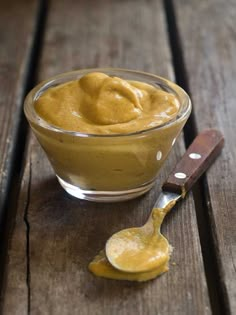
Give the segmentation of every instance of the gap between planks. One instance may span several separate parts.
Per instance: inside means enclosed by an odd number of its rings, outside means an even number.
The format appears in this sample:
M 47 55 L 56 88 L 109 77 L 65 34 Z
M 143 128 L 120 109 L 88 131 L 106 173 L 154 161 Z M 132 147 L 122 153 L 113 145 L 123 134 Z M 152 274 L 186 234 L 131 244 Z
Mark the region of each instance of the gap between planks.
M 48 5 L 46 0 L 40 0 L 36 11 L 34 31 L 32 37 L 33 39 L 28 54 L 25 74 L 22 80 L 22 87 L 23 85 L 22 93 L 20 97 L 21 107 L 22 108 L 13 137 L 13 148 L 12 153 L 8 162 L 9 166 L 8 177 L 6 185 L 4 197 L 0 204 L 0 208 L 3 215 L 0 218 L 0 229 L 1 233 L 0 238 L 1 247 L 0 260 L 0 313 L 1 313 L 5 279 L 4 279 L 7 257 L 8 243 L 9 237 L 13 229 L 15 214 L 15 209 L 17 208 L 17 204 L 24 167 L 24 160 L 26 160 L 26 151 L 29 135 L 29 127 L 23 112 L 23 104 L 26 94 L 35 86 L 38 64 L 40 57 L 43 36 L 45 29 L 45 23 L 47 15 L 47 9 Z M 28 314 L 30 314 L 30 273 L 29 250 L 29 232 L 30 228 L 27 219 L 27 210 L 28 200 L 27 202 L 24 219 L 26 226 L 26 234 L 27 240 L 26 244 L 27 270 L 26 280 L 28 291 Z
M 31 185 L 32 172 L 31 169 L 31 159 L 30 157 L 29 166 L 29 178 L 27 187 L 27 191 L 26 202 L 24 212 L 24 220 L 26 228 L 26 275 L 27 295 L 27 314 L 29 315 L 31 312 L 31 284 L 30 265 L 30 224 L 28 218 L 28 211 L 30 203 Z
M 193 189 L 193 195 L 196 211 L 197 220 L 201 246 L 207 283 L 213 315 L 229 314 L 230 312 L 228 306 L 229 305 L 226 293 L 225 295 L 224 284 L 221 280 L 221 275 L 222 271 L 217 253 L 218 253 L 215 242 L 215 236 L 211 228 L 211 222 L 210 213 L 212 213 L 211 208 L 211 204 L 207 180 L 204 174 L 201 179 L 196 183 Z M 171 0 L 163 0 L 163 5 L 165 9 L 166 18 L 168 30 L 169 40 L 176 80 L 176 83 L 182 87 L 191 97 L 191 93 L 185 63 L 182 45 L 179 33 L 175 11 L 174 2 Z M 192 112 L 184 128 L 184 139 L 186 148 L 189 146 L 198 133 L 195 115 L 193 106 Z

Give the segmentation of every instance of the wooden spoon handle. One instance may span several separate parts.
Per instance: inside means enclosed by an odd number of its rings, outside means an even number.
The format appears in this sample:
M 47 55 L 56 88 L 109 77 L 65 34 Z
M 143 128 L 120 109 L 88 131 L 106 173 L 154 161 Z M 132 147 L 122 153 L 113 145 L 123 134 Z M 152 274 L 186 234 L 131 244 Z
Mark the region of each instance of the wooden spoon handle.
M 180 194 L 184 198 L 185 194 L 191 189 L 194 184 L 199 178 L 208 168 L 213 162 L 220 153 L 224 144 L 224 138 L 220 131 L 211 129 L 203 132 L 198 135 L 188 149 L 169 176 L 165 183 L 163 184 L 162 189 L 168 191 Z

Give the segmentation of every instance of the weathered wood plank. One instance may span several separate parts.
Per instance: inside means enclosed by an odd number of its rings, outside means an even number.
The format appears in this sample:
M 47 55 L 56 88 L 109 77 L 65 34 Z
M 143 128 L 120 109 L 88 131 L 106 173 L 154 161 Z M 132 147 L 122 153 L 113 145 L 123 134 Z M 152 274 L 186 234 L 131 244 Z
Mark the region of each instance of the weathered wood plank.
M 1 263 L 0 286 L 2 291 L 2 281 L 4 277 L 3 269 L 6 244 L 3 244 L 6 240 L 5 230 L 6 218 L 7 217 L 5 209 L 9 196 L 9 192 L 13 183 L 16 187 L 16 178 L 12 178 L 16 173 L 17 165 L 19 165 L 19 158 L 22 152 L 17 152 L 17 148 L 20 149 L 25 140 L 21 138 L 25 133 L 21 123 L 22 115 L 22 105 L 23 99 L 27 85 L 27 80 L 30 63 L 32 59 L 31 53 L 36 29 L 36 22 L 39 11 L 39 1 L 18 1 L 11 0 L 7 1 L 0 1 L 0 41 L 1 45 L 0 54 L 0 244 L 1 242 L 0 256 Z M 27 293 L 26 286 L 24 281 L 25 275 L 22 275 L 21 281 L 17 282 L 16 277 L 15 281 L 20 284 L 19 288 L 22 296 L 26 297 Z M 23 228 L 21 233 L 25 234 Z M 24 257 L 24 250 L 21 257 Z M 19 255 L 17 259 L 21 259 Z
M 236 308 L 236 228 L 236 214 L 235 210 L 236 198 L 236 179 L 235 158 L 236 154 L 235 141 L 235 132 L 236 110 L 235 104 L 236 96 L 235 82 L 236 78 L 236 61 L 235 57 L 236 47 L 236 35 L 235 31 L 236 11 L 235 2 L 229 0 L 226 4 L 223 0 L 211 1 L 200 1 L 194 0 L 190 2 L 182 1 L 175 2 L 178 25 L 184 53 L 187 75 L 194 105 L 194 110 L 198 130 L 210 127 L 219 128 L 225 136 L 226 142 L 222 155 L 207 174 L 207 179 L 209 191 L 208 209 L 211 220 L 211 230 L 213 234 L 219 266 L 225 301 L 228 305 L 230 312 L 234 315 Z
M 27 272 L 27 226 L 25 220 L 25 213 L 27 210 L 29 193 L 30 185 L 30 162 L 28 162 L 24 169 L 24 175 L 22 181 L 21 188 L 21 192 L 19 198 L 19 204 L 22 206 L 18 208 L 16 219 L 14 225 L 14 233 L 11 239 L 8 251 L 8 257 L 11 259 L 8 259 L 7 266 L 11 271 L 10 273 L 8 272 L 4 280 L 7 290 L 8 294 L 3 294 L 3 303 L 4 307 L 2 311 L 3 314 L 28 314 L 28 306 L 27 299 L 28 301 Z
M 26 216 L 29 227 L 29 253 L 28 262 L 30 269 L 29 295 L 30 293 L 31 314 L 187 314 L 211 314 L 199 240 L 194 205 L 191 195 L 167 217 L 163 230 L 175 249 L 171 261 L 177 264 L 172 266 L 170 272 L 156 280 L 141 284 L 116 281 L 96 278 L 87 271 L 87 264 L 104 245 L 106 239 L 114 232 L 124 227 L 140 225 L 145 221 L 158 193 L 160 183 L 183 151 L 183 140 L 179 141 L 154 189 L 143 197 L 121 204 L 96 204 L 72 199 L 63 192 L 53 175 L 51 168 L 34 137 L 31 137 L 28 155 L 28 164 L 31 160 L 31 174 L 30 181 L 26 167 L 23 188 L 23 192 L 30 182 L 30 193 L 28 197 Z M 41 63 L 40 80 L 55 74 L 73 69 L 100 66 L 116 66 L 132 68 L 154 72 L 172 79 L 173 74 L 162 5 L 161 1 L 152 0 L 147 2 L 141 1 L 60 1 L 51 1 Z M 7 301 L 9 294 L 12 300 L 17 293 L 9 290 L 13 284 L 15 260 L 22 255 L 22 248 L 18 248 L 12 240 L 9 254 L 8 273 L 5 295 Z M 18 305 L 4 304 L 4 314 L 19 314 Z M 13 239 L 19 237 L 24 244 L 25 239 L 16 228 L 13 233 Z M 17 220 L 25 207 L 21 200 L 18 207 Z M 25 273 L 18 268 L 18 274 Z
M 11 173 L 13 169 L 14 151 L 17 144 L 25 139 L 19 139 L 19 132 L 20 122 L 22 115 L 22 104 L 27 82 L 26 81 L 29 68 L 30 56 L 35 32 L 36 22 L 36 17 L 39 10 L 38 1 L 17 1 L 12 0 L 8 1 L 0 1 L 0 42 L 1 42 L 0 57 L 0 145 L 0 227 L 3 217 L 3 210 L 7 195 L 7 190 L 9 189 Z

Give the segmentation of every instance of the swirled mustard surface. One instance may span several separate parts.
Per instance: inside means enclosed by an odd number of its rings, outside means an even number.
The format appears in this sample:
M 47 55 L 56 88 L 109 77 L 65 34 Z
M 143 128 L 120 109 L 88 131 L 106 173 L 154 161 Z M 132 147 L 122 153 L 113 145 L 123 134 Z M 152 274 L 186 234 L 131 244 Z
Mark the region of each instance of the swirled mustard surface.
M 87 74 L 78 80 L 72 81 L 50 88 L 41 95 L 35 102 L 35 110 L 39 116 L 49 123 L 65 130 L 93 134 L 101 134 L 128 133 L 148 129 L 162 124 L 174 118 L 178 113 L 180 106 L 179 102 L 176 96 L 151 85 L 142 82 L 134 81 L 127 81 L 117 77 L 111 77 L 103 73 L 95 72 Z

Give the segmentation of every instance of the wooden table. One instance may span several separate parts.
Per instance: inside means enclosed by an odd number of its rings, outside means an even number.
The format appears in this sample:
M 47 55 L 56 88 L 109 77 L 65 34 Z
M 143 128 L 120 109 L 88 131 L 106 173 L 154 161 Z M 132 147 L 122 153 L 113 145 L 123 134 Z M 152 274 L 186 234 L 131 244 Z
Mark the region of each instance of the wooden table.
M 101 0 L 93 1 L 63 0 L 39 1 L 9 0 L 0 2 L 0 162 L 1 292 L 1 309 L 3 314 L 94 314 L 102 315 L 125 314 L 129 315 L 236 314 L 236 169 L 235 165 L 236 153 L 236 57 L 236 8 L 235 1 L 213 0 L 203 1 L 139 0 L 115 1 Z M 193 113 L 154 188 L 143 197 L 121 204 L 97 204 L 73 199 L 64 192 L 57 182 L 48 161 L 28 127 L 23 115 L 22 108 L 25 95 L 37 82 L 59 73 L 75 69 L 103 66 L 120 67 L 148 71 L 174 80 L 190 93 L 193 103 Z M 174 247 L 170 265 L 170 271 L 157 279 L 144 283 L 122 282 L 96 278 L 87 271 L 87 264 L 104 245 L 106 239 L 114 232 L 126 227 L 140 225 L 145 221 L 159 191 L 161 183 L 197 133 L 206 128 L 218 128 L 224 133 L 226 141 L 224 151 L 187 199 L 173 210 L 165 221 L 163 231 Z

